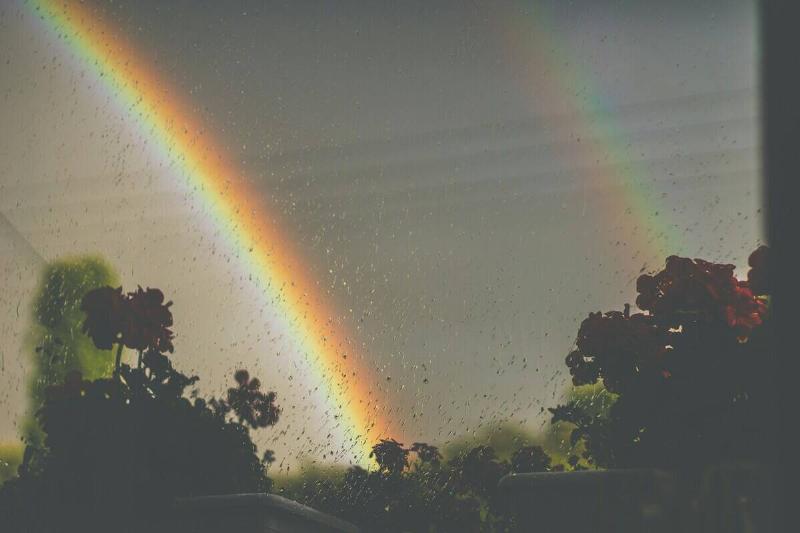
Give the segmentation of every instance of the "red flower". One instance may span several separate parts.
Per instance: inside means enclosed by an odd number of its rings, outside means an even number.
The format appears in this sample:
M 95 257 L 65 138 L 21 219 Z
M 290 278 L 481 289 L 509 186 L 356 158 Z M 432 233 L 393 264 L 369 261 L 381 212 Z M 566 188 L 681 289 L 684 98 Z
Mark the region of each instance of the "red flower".
M 766 295 L 771 293 L 768 263 L 769 249 L 766 245 L 762 245 L 749 256 L 748 263 L 751 268 L 748 272 L 748 285 L 751 291 L 757 295 Z
M 275 425 L 278 420 L 281 410 L 275 403 L 277 397 L 275 392 L 264 393 L 260 390 L 261 386 L 260 380 L 256 378 L 251 379 L 249 373 L 245 370 L 239 370 L 235 373 L 234 378 L 239 387 L 229 389 L 227 395 L 227 402 L 237 415 L 240 423 L 248 423 L 253 429 Z
M 747 284 L 736 279 L 734 275 L 734 265 L 712 263 L 698 259 L 691 259 L 672 256 L 666 259 L 665 269 L 654 275 L 642 275 L 637 281 L 638 296 L 636 302 L 641 309 L 649 311 L 658 323 L 674 328 L 705 322 L 722 322 L 731 327 L 742 330 L 744 334 L 762 323 L 766 308 L 763 302 L 754 296 Z M 757 250 L 754 254 L 757 264 L 763 254 Z
M 136 291 L 127 294 L 127 312 L 122 331 L 122 340 L 126 346 L 132 349 L 143 351 L 147 349 L 155 350 L 162 353 L 167 351 L 172 352 L 174 348 L 172 343 L 173 333 L 169 328 L 173 323 L 173 318 L 169 308 L 173 302 L 164 303 L 164 294 L 158 289 L 148 288 L 144 290 L 140 286 Z
M 83 331 L 92 338 L 95 345 L 101 349 L 111 349 L 114 343 L 121 343 L 132 349 L 144 351 L 150 349 L 163 353 L 167 351 L 172 352 L 174 348 L 172 343 L 173 333 L 169 328 L 173 323 L 172 315 L 169 309 L 171 302 L 164 304 L 164 295 L 160 290 L 148 288 L 144 291 L 140 286 L 137 291 L 123 295 L 121 288 L 102 287 L 85 294 L 80 307 L 87 314 L 83 326 Z
M 667 351 L 672 333 L 657 325 L 650 316 L 639 314 L 628 316 L 620 312 L 611 312 L 604 314 L 592 313 L 582 322 L 576 341 L 578 348 L 567 356 L 566 363 L 570 370 L 575 385 L 594 384 L 601 376 L 607 389 L 613 392 L 618 392 L 637 377 L 655 377 L 663 375 L 664 355 Z
M 127 302 L 121 287 L 115 288 L 106 286 L 90 291 L 83 297 L 80 309 L 87 314 L 82 329 L 93 341 L 96 346 L 101 349 L 111 349 L 114 343 L 118 342 L 126 315 Z

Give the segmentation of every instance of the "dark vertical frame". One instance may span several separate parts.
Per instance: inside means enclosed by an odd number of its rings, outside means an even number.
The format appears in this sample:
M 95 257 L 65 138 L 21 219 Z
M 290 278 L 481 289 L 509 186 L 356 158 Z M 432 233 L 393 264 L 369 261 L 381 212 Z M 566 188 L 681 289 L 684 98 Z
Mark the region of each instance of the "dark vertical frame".
M 778 395 L 777 454 L 778 483 L 775 502 L 781 531 L 794 531 L 800 528 L 800 515 L 788 511 L 798 505 L 795 495 L 798 486 L 797 469 L 799 448 L 794 429 L 800 421 L 800 411 L 797 407 L 797 397 L 800 392 L 800 377 L 798 361 L 800 348 L 792 335 L 800 327 L 797 295 L 800 276 L 800 264 L 796 260 L 799 243 L 797 237 L 799 202 L 797 182 L 800 177 L 800 3 L 796 0 L 763 0 L 760 4 L 762 105 L 764 190 L 767 207 L 767 236 L 772 251 L 771 274 L 774 289 L 772 306 L 775 329 L 774 363 Z

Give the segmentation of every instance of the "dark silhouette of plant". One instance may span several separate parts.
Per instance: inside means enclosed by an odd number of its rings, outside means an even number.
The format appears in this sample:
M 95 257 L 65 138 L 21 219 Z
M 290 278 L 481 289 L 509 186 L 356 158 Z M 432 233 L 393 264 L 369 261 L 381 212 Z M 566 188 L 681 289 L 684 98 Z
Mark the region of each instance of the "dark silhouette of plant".
M 654 275 L 641 275 L 637 282 L 637 305 L 644 313 L 631 314 L 627 305 L 623 312 L 593 313 L 580 325 L 575 348 L 565 359 L 576 386 L 600 382 L 617 398 L 604 417 L 573 401 L 552 409 L 553 422 L 573 423 L 572 444 L 584 443 L 584 456 L 596 466 L 653 466 L 684 468 L 721 461 L 757 459 L 763 451 L 766 416 L 772 402 L 767 370 L 771 356 L 768 346 L 769 328 L 767 264 L 768 249 L 762 246 L 751 255 L 748 282 L 736 279 L 733 266 L 677 257 L 667 257 L 665 268 Z
M 104 286 L 91 291 L 83 296 L 80 308 L 86 315 L 83 326 L 83 330 L 92 340 L 97 348 L 110 351 L 114 343 L 121 342 L 121 337 L 127 313 L 125 309 L 126 305 L 126 299 L 121 287 L 115 288 Z
M 80 309 L 86 313 L 83 330 L 94 342 L 97 347 L 103 349 L 111 349 L 113 344 L 117 344 L 115 367 L 115 375 L 119 375 L 123 345 L 139 352 L 139 367 L 145 350 L 164 353 L 173 351 L 173 332 L 169 329 L 173 323 L 173 318 L 169 308 L 173 302 L 164 303 L 164 294 L 158 289 L 148 288 L 144 290 L 140 287 L 135 291 L 123 295 L 121 287 L 115 288 L 106 286 L 90 291 L 83 298 Z
M 233 377 L 239 386 L 227 390 L 227 403 L 236 414 L 240 423 L 246 423 L 254 429 L 270 426 L 276 424 L 281 410 L 275 404 L 276 396 L 274 392 L 265 393 L 260 390 L 261 384 L 257 378 L 251 379 L 247 370 L 238 370 Z
M 510 471 L 509 464 L 497 460 L 494 450 L 488 446 L 477 446 L 464 455 L 456 458 L 450 462 L 459 472 L 459 478 L 466 488 L 481 496 L 488 497 L 494 493 L 501 478 Z
M 475 447 L 445 462 L 436 447 L 423 443 L 414 443 L 410 449 L 405 449 L 402 444 L 391 439 L 379 441 L 373 448 L 381 469 L 371 472 L 355 465 L 339 475 L 305 478 L 299 486 L 285 490 L 283 494 L 308 505 L 343 518 L 360 526 L 364 531 L 401 532 L 415 531 L 446 532 L 514 531 L 514 517 L 498 489 L 498 480 L 512 469 L 508 463 L 497 459 L 493 450 L 487 446 Z M 536 455 L 541 464 L 549 464 L 549 458 Z M 415 459 L 409 466 L 407 459 L 412 450 Z M 521 451 L 520 456 L 531 455 L 530 451 Z
M 750 268 L 747 275 L 747 285 L 753 294 L 762 295 L 771 294 L 771 290 L 769 268 L 768 258 L 769 250 L 768 246 L 762 245 L 749 256 L 748 261 Z
M 102 288 L 84 300 L 88 316 L 86 327 L 98 344 L 109 348 L 108 339 L 140 349 L 145 347 L 136 368 L 121 363 L 117 375 L 110 379 L 85 380 L 78 372 L 70 372 L 61 383 L 49 387 L 38 417 L 45 434 L 45 449 L 32 451 L 36 460 L 24 460 L 19 477 L 6 483 L 0 490 L 0 514 L 10 531 L 129 531 L 152 530 L 165 526 L 164 519 L 175 497 L 184 496 L 267 491 L 271 485 L 265 467 L 275 458 L 269 452 L 259 459 L 248 429 L 276 424 L 280 411 L 275 404 L 275 393 L 262 393 L 257 379 L 237 373 L 237 392 L 244 383 L 250 393 L 234 408 L 222 399 L 187 398 L 186 391 L 199 379 L 177 371 L 164 351 L 171 349 L 171 334 L 160 291 L 150 290 L 130 294 L 133 305 L 124 312 L 125 321 L 112 316 L 110 327 L 98 315 L 100 309 L 115 310 L 122 290 Z M 250 415 L 241 418 L 247 407 Z M 238 420 L 228 415 L 236 411 Z
M 393 439 L 382 439 L 380 442 L 373 446 L 370 458 L 374 457 L 378 465 L 381 472 L 389 476 L 398 476 L 408 465 L 408 460 L 409 450 L 403 447 L 403 444 Z
M 513 455 L 511 459 L 511 471 L 517 473 L 545 472 L 550 470 L 551 464 L 551 459 L 540 446 L 526 446 L 517 450 Z
M 158 289 L 148 288 L 144 290 L 139 286 L 136 291 L 128 293 L 124 309 L 127 313 L 122 332 L 122 341 L 128 347 L 138 351 L 151 350 L 161 352 L 174 352 L 174 347 L 172 343 L 173 333 L 169 328 L 173 325 L 173 318 L 169 308 L 172 304 L 171 300 L 164 305 L 164 294 Z
M 439 466 L 442 456 L 437 447 L 435 446 L 420 442 L 414 442 L 409 450 L 415 453 L 422 464 L 434 465 Z

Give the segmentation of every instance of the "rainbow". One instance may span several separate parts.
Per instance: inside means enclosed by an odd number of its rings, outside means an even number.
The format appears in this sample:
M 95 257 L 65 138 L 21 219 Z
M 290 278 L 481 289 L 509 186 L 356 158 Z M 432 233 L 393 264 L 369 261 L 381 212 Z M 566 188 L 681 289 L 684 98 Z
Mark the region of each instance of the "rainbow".
M 167 81 L 137 51 L 135 46 L 81 1 L 30 0 L 29 5 L 50 31 L 72 51 L 126 116 L 132 119 L 151 146 L 181 171 L 190 190 L 197 195 L 245 270 L 255 280 L 267 302 L 279 307 L 295 344 L 314 369 L 323 396 L 337 416 L 344 441 L 352 444 L 348 452 L 355 463 L 367 464 L 371 444 L 385 436 L 401 437 L 368 387 L 370 375 L 320 287 L 310 274 L 283 226 L 280 215 L 270 210 L 247 180 L 246 174 L 226 156 L 226 150 L 186 102 L 180 99 Z M 530 100 L 533 111 L 566 110 L 556 121 L 554 134 L 569 137 L 581 135 L 580 147 L 570 154 L 572 164 L 577 163 L 587 184 L 609 188 L 603 223 L 621 225 L 627 220 L 639 225 L 625 237 L 629 254 L 643 261 L 662 260 L 666 252 L 678 252 L 678 238 L 668 226 L 654 222 L 655 205 L 641 178 L 646 174 L 630 155 L 626 137 L 611 118 L 609 105 L 597 96 L 602 94 L 570 60 L 543 6 L 525 2 L 510 10 L 499 9 L 490 16 L 505 41 L 514 66 L 529 76 L 523 90 L 536 85 L 538 89 Z
M 647 173 L 631 154 L 628 134 L 620 129 L 609 101 L 603 98 L 604 93 L 588 75 L 576 66 L 576 58 L 570 57 L 568 44 L 557 33 L 557 27 L 543 2 L 521 1 L 506 9 L 498 9 L 491 18 L 515 69 L 524 74 L 522 90 L 530 93 L 530 106 L 533 111 L 547 113 L 558 110 L 552 134 L 566 138 L 581 137 L 575 150 L 569 151 L 570 163 L 579 168 L 584 182 L 591 187 L 600 187 L 609 192 L 606 205 L 602 207 L 602 219 L 596 222 L 602 226 L 613 226 L 613 234 L 621 240 L 632 260 L 644 262 L 655 261 L 657 266 L 667 255 L 681 252 L 681 241 L 671 225 L 666 222 L 651 192 L 647 190 L 643 179 Z
M 355 352 L 352 340 L 345 334 L 330 303 L 326 301 L 319 285 L 311 276 L 281 223 L 281 217 L 269 210 L 245 175 L 226 155 L 226 151 L 187 104 L 179 98 L 168 82 L 145 61 L 130 42 L 83 2 L 32 0 L 28 5 L 54 36 L 63 42 L 95 78 L 96 85 L 107 91 L 111 99 L 138 128 L 151 147 L 179 170 L 191 192 L 199 197 L 232 251 L 256 283 L 268 304 L 278 306 L 294 344 L 314 369 L 321 394 L 336 418 L 346 451 L 341 459 L 364 465 L 370 464 L 369 453 L 376 440 L 390 434 L 397 437 L 369 388 L 369 372 Z

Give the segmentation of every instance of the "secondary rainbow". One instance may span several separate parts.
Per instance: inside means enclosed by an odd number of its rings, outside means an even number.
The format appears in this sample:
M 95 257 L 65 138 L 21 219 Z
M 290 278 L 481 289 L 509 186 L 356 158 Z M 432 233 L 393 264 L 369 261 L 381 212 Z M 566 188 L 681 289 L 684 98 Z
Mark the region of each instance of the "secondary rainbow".
M 602 199 L 595 196 L 593 200 L 602 217 L 595 222 L 601 227 L 614 227 L 608 234 L 620 238 L 626 250 L 610 248 L 616 257 L 628 255 L 639 264 L 659 265 L 666 255 L 682 252 L 681 240 L 658 206 L 645 181 L 647 172 L 630 151 L 630 135 L 622 130 L 604 93 L 589 74 L 577 67 L 577 58 L 571 57 L 569 44 L 558 33 L 559 28 L 545 3 L 526 0 L 495 10 L 492 19 L 505 45 L 511 64 L 523 77 L 522 91 L 529 92 L 530 106 L 536 113 L 551 113 L 555 110 L 552 135 L 568 139 L 581 138 L 569 155 L 571 165 L 577 166 L 587 186 L 606 193 Z M 539 90 L 531 92 L 534 86 Z
M 340 459 L 368 465 L 371 445 L 379 438 L 392 434 L 389 422 L 368 387 L 370 373 L 359 361 L 353 340 L 343 333 L 341 322 L 316 281 L 312 279 L 299 254 L 281 226 L 281 216 L 270 211 L 239 168 L 230 160 L 222 143 L 218 142 L 185 101 L 181 100 L 163 77 L 159 75 L 128 40 L 82 2 L 58 2 L 34 0 L 28 6 L 80 60 L 128 117 L 134 121 L 151 146 L 180 169 L 190 190 L 200 198 L 234 254 L 253 277 L 267 302 L 279 306 L 294 343 L 313 368 L 324 399 L 336 417 L 346 451 Z

